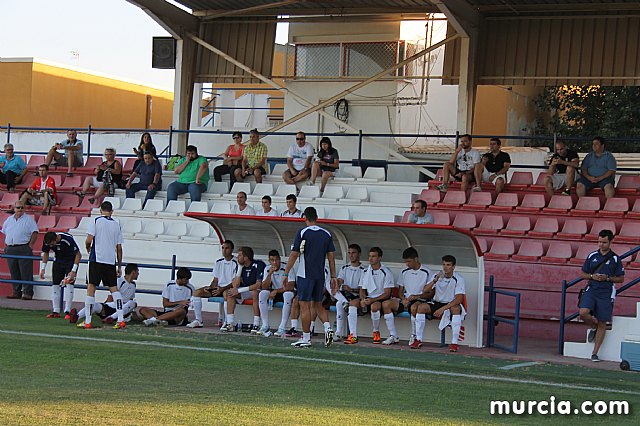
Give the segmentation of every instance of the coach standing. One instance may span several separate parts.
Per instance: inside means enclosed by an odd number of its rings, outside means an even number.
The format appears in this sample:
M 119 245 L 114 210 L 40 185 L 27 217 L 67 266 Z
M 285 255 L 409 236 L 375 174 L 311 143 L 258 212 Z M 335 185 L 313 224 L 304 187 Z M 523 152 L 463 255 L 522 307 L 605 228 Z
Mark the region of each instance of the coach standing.
M 29 256 L 33 255 L 32 249 L 38 234 L 38 228 L 34 218 L 24 213 L 24 202 L 17 201 L 14 207 L 15 213 L 7 218 L 3 224 L 2 231 L 5 235 L 5 254 L 12 255 Z M 33 281 L 33 259 L 23 259 L 7 258 L 7 260 L 12 280 Z M 7 297 L 10 299 L 16 299 L 31 300 L 33 297 L 33 285 L 27 284 L 13 283 L 13 294 Z
M 89 258 L 87 295 L 85 301 L 85 315 L 84 328 L 92 328 L 91 321 L 91 309 L 95 302 L 95 295 L 96 287 L 101 283 L 108 287 L 116 304 L 117 322 L 114 326 L 115 329 L 125 328 L 126 324 L 123 317 L 122 296 L 117 287 L 117 277 L 121 275 L 123 237 L 119 223 L 112 218 L 113 208 L 111 202 L 105 201 L 100 206 L 101 215 L 94 219 L 89 224 L 85 243 Z
M 331 345 L 334 337 L 334 332 L 331 328 L 328 314 L 322 305 L 325 282 L 324 266 L 326 257 L 329 263 L 331 288 L 337 291 L 337 281 L 335 263 L 335 247 L 330 232 L 316 225 L 317 217 L 317 210 L 313 207 L 307 207 L 304 212 L 305 221 L 307 226 L 297 232 L 287 266 L 283 275 L 286 278 L 297 260 L 300 259 L 300 264 L 297 271 L 297 289 L 302 318 L 303 337 L 298 341 L 291 344 L 296 347 L 310 347 L 310 325 L 316 314 L 322 320 L 325 331 L 325 346 Z

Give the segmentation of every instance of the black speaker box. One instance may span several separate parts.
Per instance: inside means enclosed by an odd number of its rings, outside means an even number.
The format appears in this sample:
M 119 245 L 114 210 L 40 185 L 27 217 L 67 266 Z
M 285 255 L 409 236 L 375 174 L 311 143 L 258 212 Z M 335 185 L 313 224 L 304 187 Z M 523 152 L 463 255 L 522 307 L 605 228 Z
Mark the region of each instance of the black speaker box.
M 175 69 L 176 59 L 176 40 L 172 37 L 153 37 L 152 58 L 152 68 L 163 69 Z

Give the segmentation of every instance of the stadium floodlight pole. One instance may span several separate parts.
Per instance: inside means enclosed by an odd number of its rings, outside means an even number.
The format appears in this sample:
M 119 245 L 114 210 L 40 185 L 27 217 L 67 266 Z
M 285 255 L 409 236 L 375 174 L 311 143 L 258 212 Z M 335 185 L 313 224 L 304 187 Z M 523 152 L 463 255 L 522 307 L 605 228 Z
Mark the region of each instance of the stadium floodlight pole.
M 302 96 L 288 88 L 261 74 L 193 34 L 187 33 L 186 35 L 197 43 L 235 65 L 254 77 L 271 86 L 277 89 L 288 93 L 309 108 L 293 117 L 270 129 L 266 132 L 274 132 L 314 112 L 321 114 L 327 119 L 335 123 L 340 126 L 345 127 L 357 134 L 358 130 L 330 114 L 325 112 L 323 108 L 331 104 L 345 95 L 353 92 L 369 84 L 438 48 L 460 37 L 460 35 L 456 34 L 428 47 L 385 70 L 341 92 L 318 104 L 314 104 Z M 387 152 L 392 156 L 403 161 L 410 161 L 410 159 L 394 151 L 370 138 L 366 138 L 368 142 Z M 418 166 L 412 166 L 422 173 L 434 178 L 434 174 L 426 168 Z

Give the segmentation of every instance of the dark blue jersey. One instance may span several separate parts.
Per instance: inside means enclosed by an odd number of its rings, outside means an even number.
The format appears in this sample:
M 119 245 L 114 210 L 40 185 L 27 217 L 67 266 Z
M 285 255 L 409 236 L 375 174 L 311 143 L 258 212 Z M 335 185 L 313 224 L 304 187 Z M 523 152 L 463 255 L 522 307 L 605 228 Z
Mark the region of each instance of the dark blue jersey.
M 624 276 L 625 272 L 620 259 L 618 255 L 612 252 L 608 252 L 606 255 L 602 255 L 599 250 L 593 252 L 588 255 L 582 267 L 582 271 L 588 274 L 593 274 L 597 273 L 613 277 Z M 602 281 L 602 282 L 591 280 L 589 282 L 590 285 L 594 284 L 602 286 L 605 285 L 613 285 L 612 281 Z M 596 270 L 596 268 L 605 257 L 605 256 L 609 256 L 610 258 Z
M 263 275 L 266 265 L 263 261 L 259 260 L 255 260 L 248 266 L 243 266 L 240 273 L 241 278 L 243 286 L 250 286 L 254 284 L 259 280 L 263 280 Z
M 300 253 L 300 263 L 297 273 L 297 277 L 312 279 L 324 279 L 324 270 L 326 253 L 335 252 L 335 247 L 330 232 L 320 227 L 313 225 L 302 229 L 297 233 L 293 244 L 292 250 Z
M 55 255 L 55 262 L 66 265 L 73 264 L 77 253 L 79 252 L 79 248 L 72 235 L 62 232 L 57 234 L 61 237 L 60 241 L 56 243 L 55 247 L 53 249 L 49 246 L 43 243 L 42 252 L 49 252 L 53 250 Z

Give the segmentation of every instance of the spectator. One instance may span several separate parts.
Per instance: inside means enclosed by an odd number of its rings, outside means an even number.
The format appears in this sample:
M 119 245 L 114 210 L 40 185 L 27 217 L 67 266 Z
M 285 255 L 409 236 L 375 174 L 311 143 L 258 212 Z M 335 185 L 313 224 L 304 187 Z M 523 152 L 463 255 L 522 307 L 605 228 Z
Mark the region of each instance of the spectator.
M 611 243 L 614 233 L 610 230 L 601 230 L 598 237 L 598 250 L 588 254 L 581 271 L 581 278 L 589 280 L 584 292 L 579 302 L 579 314 L 583 322 L 590 328 L 587 339 L 589 343 L 595 341 L 591 359 L 594 363 L 600 361 L 598 354 L 606 333 L 606 323 L 612 319 L 615 295 L 615 284 L 621 284 L 624 280 L 624 269 L 618 255 L 611 250 Z
M 585 196 L 586 192 L 597 186 L 603 190 L 606 198 L 612 198 L 615 194 L 614 184 L 617 165 L 616 160 L 610 151 L 605 150 L 606 146 L 605 140 L 601 136 L 596 136 L 592 143 L 593 151 L 587 154 L 582 162 L 581 169 L 581 176 L 578 180 L 576 187 L 576 192 L 579 197 Z
M 20 199 L 24 205 L 30 204 L 36 206 L 43 206 L 42 214 L 46 215 L 50 213 L 51 207 L 56 204 L 57 193 L 54 179 L 50 176 L 48 176 L 48 166 L 43 164 L 38 168 L 39 175 L 29 188 L 26 189 L 21 196 Z
M 382 306 L 383 302 L 390 298 L 392 289 L 396 286 L 393 274 L 390 269 L 381 262 L 383 254 L 382 249 L 378 247 L 372 247 L 369 251 L 369 266 L 363 274 L 360 284 L 360 309 L 364 312 L 370 309 L 373 329 L 373 344 L 380 344 L 381 340 L 379 328 Z M 357 309 L 353 306 L 349 306 L 349 313 L 350 335 L 345 339 L 344 344 L 357 344 L 359 340 L 357 332 Z
M 291 272 L 291 278 L 284 276 L 286 266 L 282 264 L 280 255 L 277 250 L 270 250 L 268 254 L 269 258 L 269 265 L 264 268 L 262 286 L 259 293 L 259 309 L 262 327 L 256 334 L 268 337 L 272 335 L 269 325 L 269 311 L 273 304 L 283 302 L 283 307 L 281 315 L 281 321 L 276 332 L 276 337 L 284 337 L 285 332 L 285 328 L 291 312 L 292 302 L 295 295 L 295 273 Z
M 137 157 L 136 161 L 134 162 L 133 169 L 135 171 L 137 167 L 144 159 L 143 157 L 145 153 L 150 153 L 153 158 L 157 158 L 157 153 L 156 148 L 153 144 L 151 135 L 147 132 L 144 132 L 141 137 L 140 143 L 137 149 L 134 146 L 133 150 Z
M 55 257 L 52 270 L 52 311 L 46 318 L 60 318 L 60 305 L 61 287 L 64 287 L 65 319 L 70 319 L 70 313 L 72 306 L 74 290 L 74 286 L 81 258 L 80 250 L 72 235 L 65 232 L 57 233 L 49 231 L 45 234 L 42 247 L 42 258 L 40 274 L 41 279 L 45 279 L 45 269 L 49 259 L 49 255 L 50 251 L 54 251 Z
M 303 217 L 303 212 L 297 208 L 297 198 L 295 194 L 290 194 L 286 196 L 286 201 L 287 209 L 281 213 L 280 217 L 293 217 L 298 218 Z
M 0 183 L 7 185 L 7 191 L 11 193 L 15 192 L 15 188 L 16 184 L 20 184 L 27 172 L 27 168 L 25 163 L 21 156 L 15 154 L 13 145 L 9 143 L 4 145 L 5 155 L 0 156 Z
M 178 180 L 168 185 L 167 192 L 167 201 L 177 200 L 178 195 L 189 192 L 191 201 L 200 201 L 202 192 L 206 192 L 209 180 L 208 165 L 208 160 L 203 156 L 199 156 L 196 147 L 189 144 L 186 148 L 186 156 L 177 162 L 173 173 L 180 175 Z
M 140 308 L 139 313 L 146 319 L 142 322 L 146 327 L 153 326 L 164 326 L 169 325 L 186 326 L 188 323 L 187 315 L 190 302 L 195 291 L 194 287 L 190 282 L 192 275 L 191 271 L 185 267 L 179 267 L 176 273 L 176 280 L 168 283 L 165 287 L 162 294 L 162 302 L 163 310 L 161 311 L 146 307 Z
M 268 195 L 266 195 L 262 197 L 261 203 L 262 209 L 257 211 L 256 214 L 258 216 L 278 216 L 278 212 L 273 208 L 271 207 L 272 201 L 271 197 Z
M 150 152 L 146 152 L 143 156 L 143 162 L 139 163 L 131 175 L 126 185 L 126 198 L 135 198 L 135 193 L 141 190 L 147 190 L 144 201 L 143 208 L 148 199 L 153 199 L 155 196 L 157 191 L 161 189 L 162 185 L 161 176 L 162 178 L 162 168 L 159 161 Z M 140 180 L 136 183 L 132 183 L 137 176 Z
M 221 247 L 223 257 L 217 260 L 214 265 L 212 275 L 213 277 L 211 283 L 208 287 L 202 287 L 195 290 L 192 300 L 192 305 L 194 309 L 195 319 L 186 326 L 189 328 L 200 328 L 204 326 L 202 315 L 202 302 L 201 298 L 217 297 L 222 296 L 224 291 L 230 288 L 233 280 L 237 274 L 238 270 L 238 263 L 233 256 L 234 243 L 231 240 L 225 240 Z M 223 309 L 226 313 L 226 302 Z
M 501 151 L 501 142 L 499 138 L 490 138 L 490 151 L 482 156 L 481 161 L 474 169 L 474 174 L 476 183 L 472 190 L 477 192 L 482 191 L 481 182 L 486 182 L 495 184 L 495 190 L 498 195 L 503 190 L 507 179 L 506 175 L 511 164 L 511 160 L 508 153 Z
M 320 192 L 323 193 L 329 178 L 334 176 L 335 173 L 339 167 L 339 158 L 338 151 L 332 147 L 332 141 L 327 137 L 323 137 L 320 142 L 320 146 L 321 148 L 315 161 L 312 168 L 311 184 L 315 185 L 317 176 L 321 173 L 321 185 Z
M 113 197 L 115 187 L 123 187 L 122 172 L 122 165 L 120 161 L 115 158 L 116 152 L 115 148 L 106 148 L 104 152 L 105 161 L 94 169 L 95 176 L 89 176 L 85 178 L 81 191 L 76 192 L 81 201 L 84 198 L 91 187 L 96 188 L 95 194 L 88 199 L 91 205 L 95 204 L 105 192 Z
M 304 213 L 306 226 L 298 231 L 294 240 L 287 265 L 285 269 L 284 277 L 288 278 L 297 260 L 301 259 L 296 275 L 296 281 L 299 303 L 302 314 L 303 337 L 298 341 L 291 344 L 295 347 L 311 347 L 311 323 L 317 315 L 323 323 L 325 334 L 325 348 L 333 344 L 334 332 L 331 327 L 328 314 L 322 304 L 325 282 L 325 274 L 324 270 L 325 258 L 328 262 L 330 274 L 330 288 L 335 292 L 338 288 L 335 264 L 335 248 L 331 233 L 317 225 L 318 216 L 314 207 L 307 207 Z
M 418 199 L 413 202 L 413 211 L 409 215 L 407 219 L 407 223 L 422 224 L 433 224 L 434 220 L 431 214 L 427 212 L 427 204 L 424 200 Z
M 217 183 L 222 181 L 222 176 L 226 174 L 230 174 L 230 187 L 232 188 L 236 180 L 235 170 L 242 168 L 242 162 L 244 150 L 244 146 L 242 143 L 242 132 L 234 132 L 232 136 L 234 143 L 227 147 L 223 155 L 223 164 L 215 167 L 214 170 L 214 179 Z
M 455 150 L 450 159 L 443 166 L 443 183 L 435 187 L 442 192 L 447 192 L 449 179 L 452 177 L 456 180 L 461 182 L 461 190 L 466 191 L 469 185 L 474 179 L 474 170 L 477 164 L 482 160 L 479 152 L 472 148 L 472 137 L 467 134 L 460 136 L 460 144 Z
M 337 279 L 341 295 L 348 301 L 347 305 L 340 306 L 336 303 L 336 332 L 335 341 L 342 340 L 344 327 L 344 318 L 346 313 L 345 309 L 350 310 L 352 305 L 356 313 L 362 315 L 360 308 L 360 282 L 363 274 L 366 269 L 361 262 L 361 247 L 357 244 L 350 244 L 348 247 L 348 255 L 349 263 L 341 267 Z M 352 318 L 348 316 L 349 329 L 356 329 L 357 322 L 353 322 Z M 357 314 L 355 319 L 357 320 Z
M 255 177 L 256 183 L 262 183 L 262 176 L 267 174 L 265 169 L 267 162 L 267 146 L 263 143 L 259 141 L 260 136 L 257 129 L 250 130 L 250 142 L 244 149 L 242 163 L 242 167 L 235 170 L 236 181 L 243 182 L 246 177 L 252 175 Z
M 83 163 L 83 142 L 77 138 L 77 131 L 71 128 L 67 133 L 67 140 L 55 144 L 49 151 L 44 162 L 48 167 L 55 161 L 55 165 L 66 166 L 68 167 L 67 176 L 72 176 L 72 167 L 82 167 Z M 62 153 L 57 151 L 62 150 Z
M 21 201 L 17 201 L 14 206 L 15 213 L 7 218 L 3 224 L 1 232 L 5 235 L 5 254 L 23 256 L 33 256 L 32 250 L 38 235 L 38 228 L 34 219 L 30 216 L 25 214 L 25 204 Z M 12 280 L 33 281 L 33 259 L 25 259 L 7 258 L 7 262 Z M 13 283 L 13 294 L 7 297 L 9 299 L 16 299 L 31 300 L 33 297 L 33 285 L 27 284 Z
M 554 196 L 554 190 L 559 190 L 565 187 L 565 190 L 561 193 L 564 195 L 570 195 L 570 191 L 575 181 L 576 170 L 578 169 L 579 161 L 578 153 L 568 148 L 565 142 L 559 141 L 555 145 L 556 151 L 551 157 L 550 163 L 544 181 L 546 191 L 549 196 Z
M 242 215 L 257 215 L 253 207 L 247 204 L 247 195 L 244 191 L 237 192 L 237 204 L 233 206 L 231 214 Z
M 287 155 L 287 164 L 288 168 L 282 175 L 284 181 L 288 184 L 295 184 L 308 178 L 310 174 L 310 169 L 314 151 L 313 147 L 310 143 L 306 142 L 306 137 L 304 132 L 298 132 L 296 135 L 296 142 L 290 146 Z

